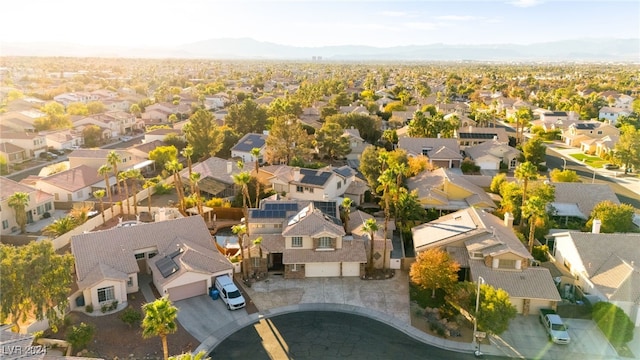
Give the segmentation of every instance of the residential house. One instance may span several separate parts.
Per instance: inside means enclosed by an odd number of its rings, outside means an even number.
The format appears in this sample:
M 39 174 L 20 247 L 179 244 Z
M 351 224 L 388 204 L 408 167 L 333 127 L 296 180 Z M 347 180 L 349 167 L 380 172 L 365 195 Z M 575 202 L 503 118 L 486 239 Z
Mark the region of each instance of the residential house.
M 203 161 L 192 165 L 192 172 L 197 172 L 201 176 L 199 184 L 200 191 L 213 197 L 222 198 L 230 198 L 236 195 L 236 186 L 232 177 L 242 172 L 238 166 L 237 162 L 215 157 L 211 157 Z M 189 169 L 184 169 L 179 173 L 184 184 L 189 184 Z
M 517 165 L 517 160 L 520 155 L 520 151 L 504 143 L 492 139 L 483 143 L 465 148 L 464 153 L 474 161 L 477 166 L 484 170 L 500 170 L 502 166 L 513 170 Z
M 615 148 L 615 144 L 619 141 L 619 136 L 615 135 L 608 135 L 595 141 L 595 152 L 596 156 L 602 157 L 606 154 L 611 154 Z M 588 151 L 590 152 L 592 151 L 591 146 Z
M 593 139 L 601 139 L 607 136 L 613 135 L 620 136 L 620 130 L 611 124 L 604 123 L 597 121 L 579 121 L 568 126 L 567 130 L 563 132 L 561 136 L 566 145 L 576 147 L 581 146 L 581 142 Z
M 352 127 L 352 128 L 344 130 L 343 136 L 347 137 L 349 141 L 351 151 L 346 156 L 347 160 L 359 160 L 365 148 L 370 145 L 361 137 L 358 129 Z
M 566 232 L 554 234 L 555 242 L 554 256 L 558 264 L 562 264 L 576 279 L 568 285 L 570 289 L 572 284 L 577 290 L 577 295 L 584 295 L 590 302 L 607 301 L 621 308 L 629 317 L 636 327 L 640 326 L 640 246 L 640 234 L 626 233 L 600 234 L 595 228 L 596 233 Z
M 509 140 L 507 132 L 504 128 L 490 128 L 469 126 L 467 127 L 461 127 L 454 132 L 454 137 L 458 142 L 461 149 L 464 149 L 469 146 L 477 145 L 490 140 L 496 140 L 501 143 L 508 144 Z
M 7 166 L 9 167 L 13 165 L 21 163 L 28 160 L 30 157 L 27 156 L 27 151 L 23 148 L 19 146 L 15 145 L 10 141 L 5 141 L 0 144 L 0 156 L 7 161 Z
M 0 115 L 0 125 L 4 126 L 16 132 L 35 132 L 35 121 L 46 116 L 46 114 L 37 110 L 33 110 L 14 111 L 10 111 Z
M 178 129 L 168 128 L 157 128 L 159 129 L 154 129 L 150 131 L 145 132 L 143 143 L 150 143 L 156 141 L 164 141 L 167 135 L 173 134 L 179 138 L 184 139 L 184 135 L 182 131 Z
M 548 122 L 567 121 L 576 121 L 580 118 L 577 113 L 572 111 L 567 112 L 563 111 L 541 111 L 540 114 L 540 120 Z
M 418 156 L 422 155 L 427 156 L 431 165 L 436 167 L 453 168 L 459 168 L 463 158 L 460 152 L 459 142 L 455 139 L 445 138 L 421 138 L 403 137 L 399 139 L 398 148 L 405 150 L 409 156 Z
M 598 118 L 602 120 L 605 120 L 609 122 L 614 125 L 616 124 L 619 117 L 624 116 L 631 116 L 631 110 L 623 108 L 615 107 L 605 107 L 600 108 Z
M 239 158 L 246 164 L 253 164 L 257 160 L 260 165 L 263 163 L 263 158 L 266 146 L 266 141 L 267 135 L 254 133 L 247 133 L 231 149 L 231 154 L 232 158 Z M 260 149 L 257 159 L 251 153 L 254 148 Z
M 83 133 L 74 129 L 64 129 L 62 130 L 53 131 L 47 132 L 42 132 L 46 139 L 46 144 L 48 148 L 56 149 L 58 150 L 71 149 L 80 146 L 84 144 L 84 138 Z
M 555 189 L 555 200 L 548 205 L 553 211 L 554 216 L 558 218 L 559 222 L 564 221 L 566 226 L 570 218 L 574 218 L 587 220 L 595 206 L 604 201 L 610 201 L 615 204 L 619 205 L 621 203 L 615 193 L 608 184 L 558 182 L 552 184 Z
M 353 170 L 348 166 L 344 166 L 337 168 L 329 167 L 321 169 L 309 169 L 296 167 L 292 167 L 285 165 L 271 165 L 260 169 L 260 177 L 263 183 L 267 184 L 277 193 L 291 199 L 310 200 L 335 200 L 343 196 L 345 192 L 353 181 L 355 174 Z
M 322 128 L 321 118 L 321 114 L 319 108 L 315 107 L 306 107 L 308 108 L 303 108 L 303 112 L 300 116 L 301 122 L 316 129 L 316 130 Z
M 3 144 L 12 145 L 19 147 L 24 150 L 24 158 L 29 159 L 36 157 L 41 153 L 47 151 L 46 139 L 44 135 L 32 132 L 2 132 L 2 138 Z M 6 152 L 11 153 L 16 153 L 17 149 L 10 150 L 8 147 Z M 17 163 L 18 158 L 16 158 Z M 2 151 L 4 151 L 3 147 Z
M 389 221 L 387 225 L 387 234 L 385 237 L 384 224 L 384 218 L 377 218 L 363 211 L 356 210 L 351 212 L 347 226 L 350 234 L 355 238 L 361 237 L 365 242 L 368 257 L 369 255 L 371 234 L 364 230 L 364 224 L 369 219 L 375 219 L 379 229 L 373 235 L 374 239 L 373 250 L 373 268 L 392 268 L 392 255 L 394 248 L 391 238 L 393 233 L 396 229 L 394 220 Z M 396 258 L 393 260 L 397 261 L 401 258 Z M 385 250 L 385 240 L 386 242 L 386 253 Z
M 283 271 L 284 278 L 293 279 L 311 277 L 330 277 L 359 276 L 363 275 L 367 257 L 364 240 L 359 237 L 347 236 L 341 222 L 338 218 L 337 206 L 335 202 L 282 200 L 262 200 L 260 209 L 251 209 L 249 213 L 250 243 L 259 237 L 263 239 L 260 245 L 264 256 L 263 266 L 270 270 Z M 256 266 L 260 264 L 260 260 L 253 260 Z
M 92 168 L 96 171 L 103 165 L 107 164 L 107 159 L 110 152 L 113 151 L 118 154 L 120 158 L 120 162 L 117 166 L 119 171 L 123 171 L 136 165 L 144 163 L 147 159 L 143 157 L 139 157 L 131 153 L 127 150 L 121 149 L 109 150 L 111 149 L 76 149 L 67 156 L 70 163 L 70 168 L 79 167 L 77 166 L 85 165 Z
M 9 206 L 8 202 L 10 197 L 17 192 L 23 192 L 29 194 L 29 201 L 25 208 L 27 224 L 35 222 L 43 218 L 45 213 L 49 213 L 55 210 L 55 206 L 53 200 L 53 196 L 50 194 L 27 185 L 19 183 L 4 177 L 0 177 L 0 218 L 2 225 L 1 235 L 7 235 L 20 231 L 19 226 L 16 221 L 15 210 Z
M 170 115 L 175 113 L 173 108 L 163 104 L 156 103 L 146 107 L 144 112 L 141 114 L 141 118 L 146 121 L 147 124 L 154 123 L 164 123 L 168 122 L 168 118 Z
M 87 125 L 95 125 L 101 128 L 109 130 L 106 136 L 107 139 L 112 138 L 116 138 L 122 135 L 131 134 L 144 128 L 144 122 L 136 118 L 135 115 L 122 111 L 112 111 L 104 113 L 92 115 L 81 119 L 74 122 L 74 126 Z
M 74 103 L 82 103 L 86 104 L 92 101 L 99 101 L 100 97 L 91 93 L 87 92 L 73 92 L 69 93 L 65 93 L 58 95 L 54 96 L 53 100 L 61 104 L 66 108 L 69 104 Z
M 99 175 L 95 169 L 85 165 L 82 165 L 45 177 L 35 180 L 35 188 L 54 195 L 55 201 L 67 202 L 78 201 L 86 201 L 93 197 L 93 191 L 105 188 L 103 176 Z
M 159 293 L 173 301 L 206 294 L 218 275 L 233 275 L 232 264 L 221 254 L 217 251 L 205 222 L 200 216 L 189 217 L 150 223 L 141 223 L 135 226 L 117 227 L 107 230 L 85 233 L 71 237 L 71 250 L 75 260 L 76 278 L 78 289 L 70 298 L 71 309 L 81 308 L 87 305 L 92 305 L 94 309 L 99 309 L 104 305 L 110 305 L 115 301 L 122 305 L 128 302 L 127 294 L 139 291 L 140 275 L 145 274 L 152 277 L 152 281 Z
M 495 209 L 496 205 L 489 195 L 480 187 L 470 181 L 463 175 L 459 175 L 448 169 L 440 168 L 432 171 L 426 170 L 416 176 L 407 179 L 407 189 L 410 191 L 416 190 L 417 191 L 420 204 L 425 208 L 436 209 L 442 211 L 454 211 L 466 208 L 471 206 L 482 209 Z
M 365 106 L 361 105 L 350 105 L 348 106 L 340 106 L 338 110 L 339 115 L 340 114 L 355 114 L 366 115 L 370 115 L 369 111 Z
M 533 258 L 513 230 L 513 218 L 508 214 L 504 221 L 494 215 L 474 207 L 468 207 L 435 220 L 412 228 L 415 252 L 417 254 L 428 249 L 437 248 L 447 252 L 460 266 L 459 280 L 468 280 L 478 283 L 480 276 L 486 284 L 505 290 L 509 295 L 511 303 L 516 307 L 518 313 L 525 315 L 535 314 L 542 308 L 555 308 L 561 298 L 549 270 L 543 267 L 532 266 Z
M 625 94 L 621 94 L 615 91 L 605 91 L 600 94 L 600 98 L 601 97 L 606 100 L 611 107 L 624 109 L 627 110 L 632 110 L 632 104 L 635 99 L 631 96 Z
M 208 97 L 205 97 L 205 101 L 204 103 L 205 109 L 210 110 L 215 110 L 223 108 L 225 105 L 225 98 L 224 98 L 220 96 L 212 96 Z

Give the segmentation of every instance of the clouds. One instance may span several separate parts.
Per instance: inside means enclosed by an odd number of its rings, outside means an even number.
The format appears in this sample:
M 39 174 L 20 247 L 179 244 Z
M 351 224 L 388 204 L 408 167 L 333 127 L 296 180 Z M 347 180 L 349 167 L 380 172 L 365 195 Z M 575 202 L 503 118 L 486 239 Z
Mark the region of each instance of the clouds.
M 516 0 L 508 2 L 508 4 L 518 7 L 522 7 L 524 8 L 528 7 L 532 7 L 543 3 L 543 1 L 541 0 Z

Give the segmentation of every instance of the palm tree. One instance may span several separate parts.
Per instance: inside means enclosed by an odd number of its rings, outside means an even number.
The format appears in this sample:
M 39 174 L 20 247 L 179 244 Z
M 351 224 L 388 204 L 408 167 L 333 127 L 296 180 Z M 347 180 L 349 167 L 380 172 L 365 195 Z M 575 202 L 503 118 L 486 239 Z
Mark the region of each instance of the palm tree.
M 182 354 L 169 357 L 169 360 L 211 360 L 211 358 L 207 357 L 206 352 L 203 350 L 196 354 L 190 353 L 184 353 Z
M 247 228 L 247 235 L 249 235 L 248 212 L 248 207 L 250 204 L 250 198 L 248 190 L 248 186 L 251 180 L 251 176 L 250 176 L 249 172 L 244 171 L 238 174 L 233 175 L 233 180 L 235 184 L 241 187 L 243 198 L 243 211 L 245 219 L 245 224 Z
M 363 227 L 363 231 L 369 233 L 370 241 L 370 246 L 369 261 L 368 263 L 369 267 L 369 271 L 373 271 L 373 262 L 374 242 L 374 238 L 375 234 L 378 230 L 378 224 L 374 218 L 370 218 L 365 221 Z
M 110 208 L 112 211 L 112 215 L 113 217 L 113 210 L 112 210 L 113 204 L 112 194 L 110 185 L 109 180 L 110 176 L 109 174 L 112 170 L 111 166 L 108 164 L 103 164 L 98 170 L 98 174 L 102 175 L 104 177 L 105 183 L 106 192 L 110 203 Z
M 100 189 L 93 192 L 94 197 L 98 199 L 100 203 L 102 219 L 103 219 L 103 224 L 107 223 L 106 222 L 104 211 L 104 207 L 103 198 L 105 195 L 105 190 Z
M 193 190 L 195 190 L 196 201 L 198 212 L 204 219 L 202 201 L 199 186 L 199 182 L 201 178 L 201 174 L 197 172 L 194 172 L 190 174 L 190 182 Z
M 67 216 L 62 218 L 57 219 L 52 223 L 43 228 L 42 231 L 43 234 L 48 236 L 57 237 L 70 231 L 77 226 L 77 222 L 75 218 L 71 216 Z
M 120 184 L 118 174 L 118 165 L 121 161 L 121 158 L 119 154 L 113 150 L 112 149 L 107 156 L 107 163 L 111 165 L 116 181 L 116 186 L 117 192 L 120 196 L 122 190 Z M 120 201 L 120 214 L 124 213 L 122 201 Z
M 128 185 L 127 183 L 128 173 L 129 172 L 125 171 L 124 172 L 120 172 L 118 175 L 118 179 L 124 183 L 125 194 L 126 198 L 127 210 L 127 214 L 130 214 L 130 210 L 129 193 Z
M 529 218 L 529 235 L 528 244 L 529 252 L 532 253 L 533 249 L 535 234 L 535 229 L 537 225 L 542 225 L 544 218 L 546 214 L 546 206 L 547 204 L 545 200 L 537 196 L 531 196 L 527 201 L 522 207 L 522 211 L 523 217 Z
M 154 178 L 150 178 L 152 179 L 145 179 L 145 183 L 144 183 L 142 188 L 147 189 L 148 201 L 148 211 L 151 212 L 151 205 L 152 203 L 151 199 L 152 193 L 151 189 L 154 188 L 157 183 Z
M 388 224 L 390 217 L 390 193 L 394 191 L 393 189 L 395 186 L 397 178 L 393 170 L 391 169 L 386 169 L 380 176 L 378 179 L 379 186 L 378 191 L 382 190 L 383 194 L 384 212 L 385 216 L 383 236 L 384 245 L 383 252 L 383 269 L 385 268 L 387 248 L 387 240 Z
M 8 206 L 14 210 L 15 214 L 16 223 L 20 226 L 21 233 L 25 233 L 27 220 L 26 209 L 29 203 L 30 199 L 29 194 L 25 192 L 16 192 L 8 198 Z
M 241 267 L 241 272 L 244 278 L 247 279 L 247 268 L 244 262 L 244 245 L 243 243 L 244 237 L 247 233 L 247 228 L 245 224 L 239 224 L 232 226 L 232 232 L 238 236 L 238 244 L 240 248 L 240 255 L 241 259 L 240 263 Z
M 252 148 L 251 152 L 250 152 L 253 157 L 255 160 L 254 165 L 255 163 L 256 179 L 256 192 L 255 207 L 258 208 L 259 206 L 260 183 L 258 176 L 259 174 L 259 164 L 260 148 Z
M 193 155 L 193 148 L 190 144 L 183 149 L 181 153 L 187 160 L 188 171 L 189 177 L 191 177 L 192 171 L 192 163 L 191 159 Z M 194 192 L 194 188 L 192 183 L 191 191 L 192 195 Z
M 349 233 L 348 228 L 348 223 L 350 219 L 351 205 L 352 207 L 353 202 L 350 198 L 346 197 L 345 197 L 342 202 L 343 220 L 343 225 L 345 232 L 348 236 Z
M 166 169 L 173 174 L 175 186 L 177 192 L 179 203 L 179 209 L 184 210 L 184 189 L 182 183 L 181 177 L 179 173 L 183 168 L 181 163 L 174 159 L 166 163 L 165 166 Z
M 137 185 L 139 180 L 143 179 L 143 177 L 139 169 L 131 169 L 126 172 L 127 174 L 127 178 L 133 180 L 132 185 L 133 200 L 134 210 L 134 214 L 136 215 L 138 214 L 137 207 Z
M 168 352 L 167 335 L 176 332 L 178 328 L 176 321 L 178 309 L 175 307 L 167 297 L 163 297 L 151 303 L 147 303 L 142 306 L 145 316 L 142 322 L 142 326 L 143 330 L 142 334 L 143 338 L 149 338 L 155 336 L 159 336 L 162 342 L 164 359 L 167 360 L 169 356 Z
M 523 183 L 522 205 L 524 205 L 526 201 L 527 190 L 528 186 L 528 181 L 537 179 L 538 175 L 536 166 L 532 163 L 527 161 L 528 162 L 521 163 L 515 170 L 514 174 L 517 179 L 522 181 Z M 523 228 L 524 224 L 524 220 L 525 216 L 523 214 L 520 224 L 520 228 Z

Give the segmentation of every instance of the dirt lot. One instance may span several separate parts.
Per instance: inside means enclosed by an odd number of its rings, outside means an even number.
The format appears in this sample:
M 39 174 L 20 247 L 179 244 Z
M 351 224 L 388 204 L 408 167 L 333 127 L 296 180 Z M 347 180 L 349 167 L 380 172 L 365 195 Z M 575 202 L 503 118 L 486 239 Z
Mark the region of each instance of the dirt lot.
M 96 332 L 92 342 L 88 346 L 89 354 L 84 356 L 97 357 L 110 360 L 115 358 L 124 359 L 162 359 L 162 345 L 159 337 L 147 339 L 142 339 L 142 330 L 139 325 L 130 327 L 118 318 L 120 312 L 103 316 L 89 316 L 83 313 L 73 312 L 69 314 L 71 324 L 78 324 L 84 322 L 95 326 Z M 169 355 L 175 355 L 192 351 L 199 345 L 198 341 L 193 337 L 178 323 L 178 329 L 176 333 L 168 335 Z M 139 292 L 129 295 L 129 306 L 135 309 L 140 309 L 144 301 L 143 295 Z M 55 334 L 46 334 L 45 337 L 62 339 L 66 338 L 65 331 L 72 326 L 69 326 Z M 74 350 L 74 356 L 79 351 Z

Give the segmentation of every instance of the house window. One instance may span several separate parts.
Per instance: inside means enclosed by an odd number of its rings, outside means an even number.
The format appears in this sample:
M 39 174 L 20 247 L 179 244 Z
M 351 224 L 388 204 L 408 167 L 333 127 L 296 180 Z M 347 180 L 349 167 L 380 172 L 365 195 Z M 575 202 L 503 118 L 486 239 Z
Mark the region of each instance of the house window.
M 54 197 L 57 202 L 59 199 L 59 194 L 57 193 L 53 194 L 56 196 Z
M 320 237 L 318 243 L 318 248 L 331 248 L 332 246 L 332 238 L 328 237 Z
M 97 290 L 98 296 L 98 301 L 101 302 L 105 302 L 115 300 L 115 297 L 114 286 L 109 286 L 111 287 L 100 288 Z
M 300 270 L 300 265 L 298 264 L 291 264 L 290 267 L 290 271 L 292 272 L 296 272 Z
M 52 203 L 49 202 L 45 204 L 45 211 L 49 211 L 52 210 Z
M 302 237 L 296 236 L 297 237 L 292 237 L 292 247 L 302 247 L 303 242 Z
M 252 267 L 257 268 L 259 268 L 260 267 L 261 259 L 260 257 L 256 257 L 252 258 L 252 263 L 253 261 Z
M 151 251 L 148 255 L 149 260 L 150 259 L 156 256 L 157 254 L 157 252 L 153 251 L 152 253 Z
M 498 267 L 504 269 L 515 269 L 516 267 L 516 260 L 500 259 L 499 258 L 499 262 Z
M 304 190 L 305 189 L 301 186 L 296 186 L 296 191 L 302 193 Z
M 314 191 L 314 189 L 309 187 L 305 187 L 305 191 L 307 191 L 313 193 Z
M 135 254 L 135 259 L 138 260 L 143 259 L 145 258 L 145 254 L 143 253 L 137 253 L 139 254 Z
M 277 229 L 282 228 L 282 224 L 274 224 L 274 228 Z
M 8 228 L 9 228 L 9 224 L 8 220 L 3 220 L 2 223 L 2 229 L 4 230 Z
M 515 168 L 517 164 L 517 162 L 516 158 L 514 158 L 510 160 L 510 168 Z
M 129 277 L 127 281 L 127 285 L 128 287 L 132 287 L 133 285 L 133 278 L 131 277 Z
M 472 252 L 471 254 L 471 258 L 476 259 L 483 259 L 483 255 L 482 252 Z
M 337 189 L 340 189 L 342 184 L 341 182 L 337 182 Z
M 72 201 L 72 194 L 67 194 L 67 199 L 68 201 Z

